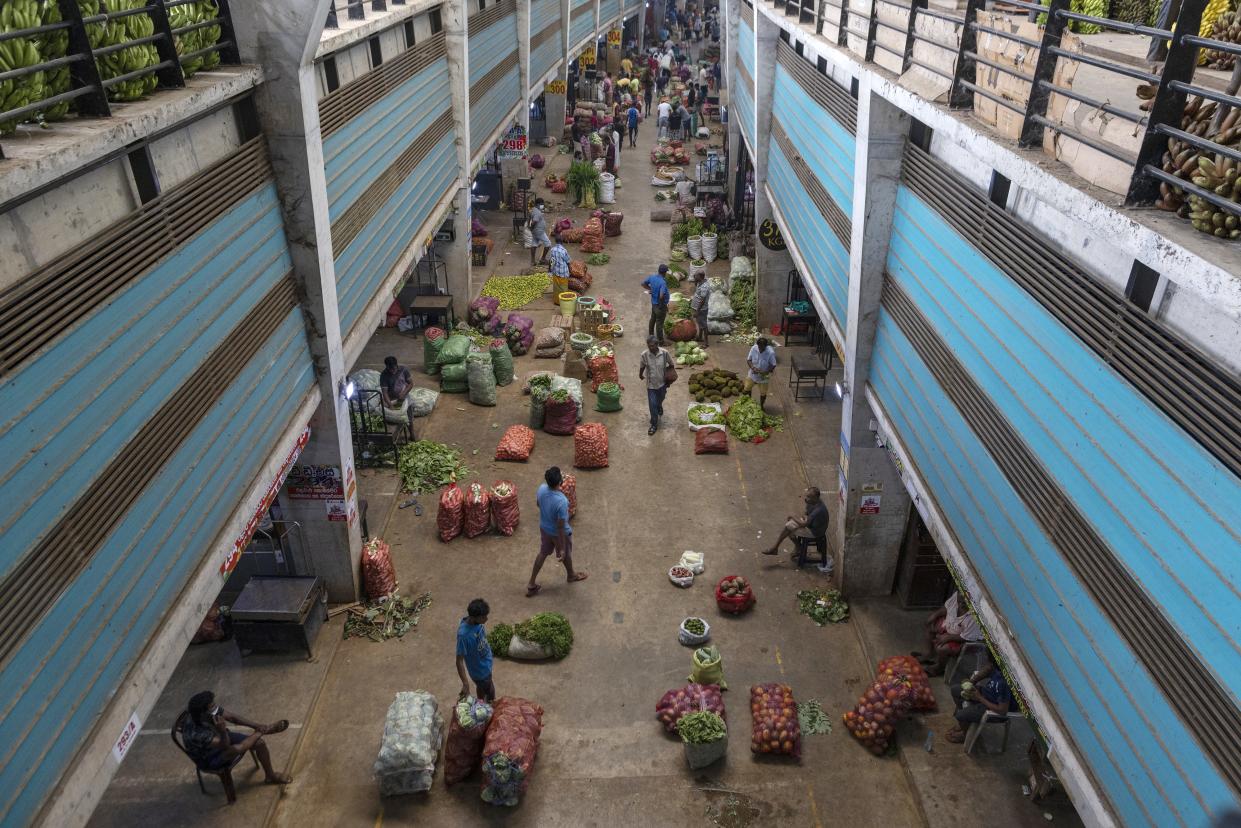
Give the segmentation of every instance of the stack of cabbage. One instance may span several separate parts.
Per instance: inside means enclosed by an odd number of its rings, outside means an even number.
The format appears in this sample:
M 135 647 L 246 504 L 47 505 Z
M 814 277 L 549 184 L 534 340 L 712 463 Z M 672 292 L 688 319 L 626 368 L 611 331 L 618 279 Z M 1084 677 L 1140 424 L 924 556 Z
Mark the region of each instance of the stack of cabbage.
M 380 793 L 385 796 L 402 795 L 430 790 L 435 771 L 435 762 L 442 741 L 444 724 L 435 698 L 423 689 L 410 692 L 399 692 L 387 712 L 380 751 L 374 765 L 374 770 L 380 781 Z

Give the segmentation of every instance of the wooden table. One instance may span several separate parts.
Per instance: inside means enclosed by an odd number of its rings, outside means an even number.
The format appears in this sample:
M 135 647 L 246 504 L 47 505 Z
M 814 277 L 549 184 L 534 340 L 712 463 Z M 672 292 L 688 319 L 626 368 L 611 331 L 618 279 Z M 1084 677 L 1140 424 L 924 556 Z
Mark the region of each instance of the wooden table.
M 409 306 L 409 315 L 423 315 L 432 316 L 437 320 L 441 318 L 448 320 L 447 329 L 455 327 L 456 319 L 451 295 L 421 295 L 415 297 Z

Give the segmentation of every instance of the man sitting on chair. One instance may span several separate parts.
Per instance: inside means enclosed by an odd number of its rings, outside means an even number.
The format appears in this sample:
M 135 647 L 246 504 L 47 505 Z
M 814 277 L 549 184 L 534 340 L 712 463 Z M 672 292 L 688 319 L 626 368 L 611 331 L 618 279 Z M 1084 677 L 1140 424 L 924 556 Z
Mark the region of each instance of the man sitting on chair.
M 192 697 L 188 704 L 189 717 L 182 726 L 181 737 L 186 751 L 203 770 L 218 771 L 230 768 L 237 756 L 253 751 L 265 774 L 265 783 L 283 785 L 292 781 L 291 776 L 273 770 L 269 749 L 261 736 L 282 732 L 288 728 L 288 721 L 284 720 L 271 724 L 257 724 L 224 710 L 217 704 L 212 691 L 203 691 Z M 253 733 L 245 734 L 227 729 L 226 722 L 252 729 Z
M 954 686 L 951 690 L 956 707 L 954 715 L 957 723 L 944 735 L 947 740 L 954 743 L 964 743 L 966 730 L 971 724 L 982 722 L 985 715 L 989 712 L 1004 716 L 1012 709 L 1015 700 L 1005 677 L 988 651 L 979 669 L 970 676 L 967 682 Z
M 811 486 L 806 489 L 803 496 L 805 504 L 805 518 L 788 516 L 786 524 L 770 549 L 763 551 L 764 555 L 778 555 L 780 545 L 785 539 L 792 537 L 797 547 L 795 554 L 799 553 L 816 539 L 820 543 L 819 548 L 825 555 L 827 547 L 826 534 L 829 518 L 826 504 L 822 501 L 820 491 L 817 487 Z

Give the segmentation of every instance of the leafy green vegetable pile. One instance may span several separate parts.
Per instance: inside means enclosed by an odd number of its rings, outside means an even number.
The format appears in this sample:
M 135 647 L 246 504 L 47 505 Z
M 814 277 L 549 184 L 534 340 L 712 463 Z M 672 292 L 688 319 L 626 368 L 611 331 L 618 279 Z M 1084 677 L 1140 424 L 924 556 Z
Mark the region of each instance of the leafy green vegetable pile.
M 497 623 L 487 634 L 487 639 L 495 656 L 506 657 L 508 653 L 510 643 L 514 633 L 514 627 L 506 623 Z
M 729 432 L 738 439 L 748 442 L 762 442 L 768 439 L 772 430 L 782 430 L 783 418 L 765 414 L 758 403 L 751 397 L 746 396 L 741 398 L 731 405 L 726 417 Z
M 359 412 L 350 407 L 350 421 L 353 431 L 357 433 L 387 433 L 387 428 L 383 415 L 378 412 L 368 410 Z
M 531 389 L 538 388 L 549 389 L 551 384 L 552 376 L 549 374 L 538 374 L 531 377 L 529 383 Z
M 533 274 L 505 277 L 493 276 L 487 280 L 480 291 L 480 295 L 500 299 L 499 310 L 507 311 L 521 308 L 543 295 L 550 285 L 550 276 L 546 273 L 531 273 Z
M 461 463 L 457 450 L 443 444 L 427 440 L 421 440 L 401 446 L 398 457 L 398 470 L 404 490 L 416 493 L 430 491 L 469 475 L 471 471 Z
M 723 719 L 716 713 L 709 711 L 700 711 L 682 716 L 677 722 L 677 730 L 683 742 L 691 744 L 702 744 L 715 742 L 726 737 L 726 728 Z
M 699 618 L 687 618 L 684 623 L 684 627 L 686 631 L 696 636 L 704 634 L 706 629 L 704 621 Z
M 431 605 L 431 594 L 425 593 L 416 598 L 402 597 L 394 593 L 360 607 L 353 607 L 348 610 L 344 627 L 344 638 L 365 637 L 377 642 L 401 637 L 418 625 L 421 612 Z
M 820 703 L 816 698 L 809 701 L 797 704 L 798 717 L 802 735 L 814 735 L 830 733 L 832 729 L 831 719 L 823 711 Z
M 708 356 L 706 351 L 694 343 L 688 342 L 677 342 L 675 350 L 676 361 L 678 365 L 689 365 L 694 366 L 704 364 Z
M 590 265 L 595 265 L 595 266 L 607 264 L 610 260 L 610 255 L 603 253 L 596 253 L 588 256 L 586 261 Z
M 697 404 L 690 407 L 688 411 L 688 417 L 691 424 L 700 425 L 715 423 L 719 423 L 722 419 L 722 415 L 720 411 L 712 405 L 704 404 Z
M 756 298 L 753 280 L 745 278 L 737 278 L 733 282 L 729 295 L 730 303 L 734 312 L 733 325 L 734 329 L 754 327 L 756 319 Z
M 797 597 L 799 611 L 812 619 L 817 625 L 822 626 L 828 623 L 839 623 L 847 620 L 849 611 L 848 605 L 843 599 L 840 592 L 834 589 L 799 590 Z
M 568 390 L 563 388 L 561 388 L 551 392 L 548 398 L 551 401 L 561 403 L 568 401 L 570 397 Z
M 547 648 L 554 659 L 563 659 L 569 652 L 573 643 L 573 635 L 571 627 L 565 616 L 557 612 L 537 613 L 526 621 L 518 624 L 513 628 L 516 635 L 527 641 L 539 644 Z

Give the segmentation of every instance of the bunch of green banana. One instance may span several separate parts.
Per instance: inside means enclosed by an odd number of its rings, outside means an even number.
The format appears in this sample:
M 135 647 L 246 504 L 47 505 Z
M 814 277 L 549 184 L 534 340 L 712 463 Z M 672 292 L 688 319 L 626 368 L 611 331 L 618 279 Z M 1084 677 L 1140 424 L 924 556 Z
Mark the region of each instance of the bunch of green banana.
M 222 31 L 218 23 L 199 30 L 200 39 L 199 48 L 204 48 L 216 44 L 220 39 Z M 219 11 L 216 0 L 201 0 L 197 4 L 199 22 L 218 19 Z M 219 65 L 220 61 L 219 51 L 212 51 L 204 56 L 202 69 L 210 70 Z
M 1171 137 L 1162 162 L 1163 169 L 1178 178 L 1190 181 L 1236 203 L 1241 204 L 1241 186 L 1237 162 L 1220 154 L 1205 154 L 1192 144 Z M 1241 236 L 1241 228 L 1235 215 L 1179 188 L 1161 182 L 1157 207 L 1174 212 L 1192 222 L 1195 229 L 1224 238 L 1235 239 Z M 1216 103 L 1197 97 L 1190 97 L 1184 109 L 1180 126 L 1183 131 L 1228 147 L 1241 148 L 1241 109 L 1231 109 L 1214 131 L 1212 125 L 1216 111 Z
M 69 35 L 68 30 L 64 28 L 45 33 L 40 38 L 40 44 L 43 60 L 49 61 L 64 57 L 68 50 Z M 45 81 L 47 89 L 47 96 L 51 97 L 69 91 L 71 84 L 69 66 L 63 66 L 46 71 Z M 44 0 L 42 5 L 41 24 L 47 25 L 61 22 L 62 18 L 59 3 L 55 0 Z M 61 101 L 40 113 L 39 117 L 44 121 L 55 121 L 63 119 L 69 110 L 71 101 Z
M 1233 10 L 1221 14 L 1214 19 L 1211 30 L 1206 36 L 1216 40 L 1232 43 L 1241 43 L 1241 11 Z M 1236 61 L 1236 56 L 1225 51 L 1213 49 L 1208 49 L 1203 51 L 1206 63 L 1210 68 L 1228 71 L 1232 69 Z
M 1070 0 L 1070 12 L 1104 18 L 1108 17 L 1108 0 Z M 1070 19 L 1066 25 L 1066 30 L 1083 34 L 1098 33 L 1102 28 L 1097 24 L 1083 22 Z M 1039 14 L 1036 21 L 1040 25 L 1045 25 L 1047 14 Z M 1041 5 L 1048 7 L 1050 0 L 1041 0 Z
M 37 102 L 47 96 L 44 71 L 37 71 L 30 74 L 0 82 L 0 111 L 9 111 Z M 14 38 L 0 41 L 0 73 L 41 64 L 43 60 L 37 38 Z M 40 9 L 36 0 L 6 0 L 0 7 L 0 32 L 9 32 L 33 28 L 40 25 Z M 0 135 L 11 134 L 16 128 L 18 120 L 0 121 Z
M 85 27 L 89 43 L 92 49 L 103 46 L 107 31 L 104 23 L 87 23 Z M 83 18 L 98 16 L 101 12 L 100 0 L 77 0 L 77 4 Z M 56 0 L 48 0 L 54 3 Z
M 182 4 L 167 8 L 171 28 L 175 30 L 200 22 L 198 3 Z M 199 29 L 182 34 L 174 34 L 176 52 L 180 56 L 197 51 L 203 47 L 201 35 L 203 30 Z M 181 63 L 184 74 L 187 78 L 191 76 L 203 66 L 203 60 L 201 56 Z
M 1109 18 L 1122 22 L 1141 25 L 1146 23 L 1149 11 L 1149 0 L 1112 0 Z
M 158 52 L 151 43 L 125 48 L 98 58 L 97 63 L 101 79 L 106 80 L 153 66 L 159 62 Z M 148 14 L 134 14 L 122 18 L 107 21 L 102 46 L 116 45 L 152 35 L 155 25 Z M 110 87 L 108 93 L 110 99 L 118 101 L 131 101 L 139 99 L 154 90 L 158 83 L 158 78 L 153 73 L 130 79 Z M 146 7 L 146 0 L 108 0 L 108 9 L 114 12 Z

